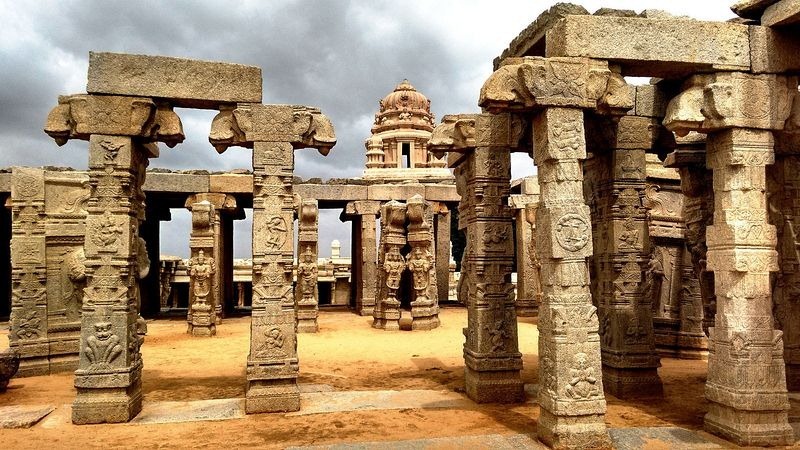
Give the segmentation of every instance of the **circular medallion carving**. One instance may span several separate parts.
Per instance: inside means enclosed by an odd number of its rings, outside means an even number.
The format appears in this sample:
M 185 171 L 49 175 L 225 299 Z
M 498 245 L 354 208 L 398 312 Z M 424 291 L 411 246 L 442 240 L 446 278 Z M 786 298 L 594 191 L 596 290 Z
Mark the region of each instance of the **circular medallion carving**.
M 589 224 L 585 218 L 577 214 L 566 214 L 557 221 L 555 233 L 556 238 L 560 246 L 566 250 L 574 252 L 584 248 L 589 241 Z
M 28 198 L 35 197 L 40 191 L 37 178 L 35 176 L 24 174 L 20 174 L 22 175 L 18 175 L 15 185 L 16 189 L 16 193 L 21 197 Z

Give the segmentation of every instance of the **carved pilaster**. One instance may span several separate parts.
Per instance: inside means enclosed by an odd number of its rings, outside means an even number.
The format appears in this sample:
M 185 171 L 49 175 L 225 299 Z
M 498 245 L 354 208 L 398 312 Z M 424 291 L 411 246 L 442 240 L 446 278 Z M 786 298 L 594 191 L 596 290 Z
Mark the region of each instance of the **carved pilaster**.
M 439 316 L 438 295 L 434 254 L 433 227 L 434 214 L 432 209 L 419 194 L 408 199 L 407 206 L 408 228 L 407 239 L 410 249 L 407 259 L 407 267 L 411 275 L 412 287 L 411 303 L 412 329 L 430 330 L 439 326 Z
M 318 204 L 316 200 L 302 200 L 298 213 L 299 224 L 298 229 L 298 246 L 297 280 L 295 292 L 295 303 L 297 308 L 298 324 L 298 332 L 308 332 L 313 333 L 318 331 L 318 325 L 317 320 L 319 311 L 318 298 Z

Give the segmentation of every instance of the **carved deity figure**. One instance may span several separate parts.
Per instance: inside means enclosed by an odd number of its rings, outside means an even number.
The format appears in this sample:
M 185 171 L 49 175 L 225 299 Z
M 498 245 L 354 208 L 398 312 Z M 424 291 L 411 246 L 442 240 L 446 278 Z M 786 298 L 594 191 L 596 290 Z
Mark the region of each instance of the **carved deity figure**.
M 660 314 L 661 302 L 661 293 L 662 285 L 665 274 L 663 264 L 659 255 L 658 247 L 653 247 L 647 266 L 645 274 L 645 280 L 644 293 L 651 301 L 656 314 Z
M 311 251 L 307 250 L 303 255 L 302 260 L 298 266 L 298 287 L 302 295 L 303 300 L 313 301 L 313 298 L 316 285 L 318 270 L 317 264 Z
M 639 230 L 637 230 L 633 219 L 629 217 L 625 220 L 624 225 L 625 230 L 621 234 L 619 238 L 620 241 L 619 246 L 620 249 L 634 249 L 638 246 L 640 237 Z
M 506 339 L 510 337 L 504 323 L 503 319 L 495 320 L 492 325 L 486 325 L 485 328 L 490 335 L 491 351 L 494 353 L 504 351 Z
M 86 348 L 84 351 L 92 366 L 99 368 L 107 368 L 122 353 L 123 349 L 119 338 L 112 330 L 113 325 L 111 322 L 103 321 L 94 324 L 94 334 L 88 337 L 86 343 Z
M 287 226 L 283 218 L 277 216 L 270 218 L 267 224 L 267 228 L 268 232 L 265 241 L 268 246 L 273 249 L 278 249 L 282 247 L 286 240 Z
M 588 358 L 586 354 L 581 352 L 575 356 L 575 361 L 576 367 L 570 369 L 570 374 L 571 378 L 566 388 L 567 394 L 574 399 L 586 399 L 600 394 L 597 385 L 597 379 L 594 372 L 594 368 L 588 365 Z
M 194 289 L 194 293 L 197 299 L 204 302 L 210 291 L 210 280 L 212 276 L 216 271 L 214 259 L 210 257 L 206 258 L 203 250 L 199 250 L 198 255 L 190 259 L 189 264 L 189 274 L 195 282 Z
M 426 292 L 430 281 L 431 257 L 430 253 L 417 246 L 408 259 L 408 267 L 411 272 L 415 291 L 417 294 L 417 298 L 427 297 Z
M 403 256 L 400 253 L 398 247 L 392 247 L 386 254 L 383 269 L 386 274 L 386 285 L 389 289 L 389 297 L 396 300 L 397 291 L 400 287 L 401 276 L 406 267 L 406 263 Z

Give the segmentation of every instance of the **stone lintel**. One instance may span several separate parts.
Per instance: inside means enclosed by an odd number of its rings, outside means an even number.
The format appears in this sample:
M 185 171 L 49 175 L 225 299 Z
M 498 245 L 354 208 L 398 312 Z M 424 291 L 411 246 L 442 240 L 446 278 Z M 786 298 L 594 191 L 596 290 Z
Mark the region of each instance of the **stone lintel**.
M 87 88 L 88 93 L 138 96 L 167 99 L 173 106 L 193 108 L 218 109 L 221 104 L 250 103 L 260 103 L 262 99 L 262 76 L 260 68 L 252 66 L 169 57 L 99 52 L 90 52 Z
M 775 27 L 793 25 L 800 23 L 800 0 L 781 0 L 776 3 L 768 7 L 761 16 L 761 22 L 762 26 Z M 798 32 L 794 29 L 794 33 Z
M 160 192 L 183 193 L 191 194 L 209 191 L 209 175 L 203 174 L 162 173 L 156 172 L 148 172 L 145 179 L 144 188 L 144 192 Z
M 749 71 L 751 66 L 748 30 L 746 25 L 723 22 L 706 22 L 675 18 L 654 20 L 635 17 L 592 16 L 586 15 L 567 15 L 546 32 L 546 57 L 562 56 L 585 57 L 620 63 L 624 76 L 650 76 L 664 78 L 681 78 L 697 72 L 716 70 Z
M 797 50 L 800 46 L 800 34 L 794 29 L 774 29 L 762 26 L 749 26 L 750 49 L 753 73 L 771 73 L 796 72 L 800 71 L 800 54 Z
M 321 202 L 331 201 L 332 202 L 343 202 L 368 199 L 368 187 L 361 185 L 336 185 L 314 184 L 295 184 L 293 187 L 294 192 L 298 194 L 303 198 L 311 198 L 316 199 Z
M 209 176 L 209 192 L 235 193 L 253 193 L 253 179 L 252 174 L 242 174 L 226 173 L 224 174 L 213 174 Z

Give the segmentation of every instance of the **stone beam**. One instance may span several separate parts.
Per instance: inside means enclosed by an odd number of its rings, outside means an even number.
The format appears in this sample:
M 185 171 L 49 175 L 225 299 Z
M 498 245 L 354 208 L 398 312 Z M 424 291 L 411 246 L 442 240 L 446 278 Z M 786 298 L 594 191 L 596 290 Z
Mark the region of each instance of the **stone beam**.
M 761 18 L 761 22 L 762 26 L 775 27 L 793 25 L 800 23 L 800 0 L 782 0 L 768 7 L 764 12 Z
M 766 9 L 773 4 L 780 0 L 740 0 L 731 6 L 731 10 L 740 17 L 750 19 L 759 19 Z
M 790 29 L 776 29 L 760 26 L 749 26 L 751 60 L 753 73 L 772 73 L 795 72 L 800 71 L 800 54 L 797 50 L 800 46 L 800 34 Z
M 247 103 L 260 103 L 262 99 L 262 76 L 260 67 L 168 57 L 97 52 L 89 52 L 89 62 L 87 92 L 94 94 L 108 94 L 158 98 L 168 100 L 171 105 L 180 107 L 216 109 L 222 104 Z
M 696 72 L 715 70 L 749 71 L 751 66 L 748 27 L 740 24 L 696 21 L 681 19 L 666 19 L 652 20 L 635 17 L 568 15 L 561 20 L 547 32 L 545 56 L 552 57 L 561 56 L 584 57 L 599 59 L 621 64 L 624 76 L 651 76 L 665 78 L 680 78 Z
M 205 192 L 209 192 L 209 175 L 200 174 L 167 173 L 153 172 L 148 172 L 144 187 L 145 192 L 163 192 L 192 194 Z M 252 187 L 252 176 L 250 176 L 251 182 Z

